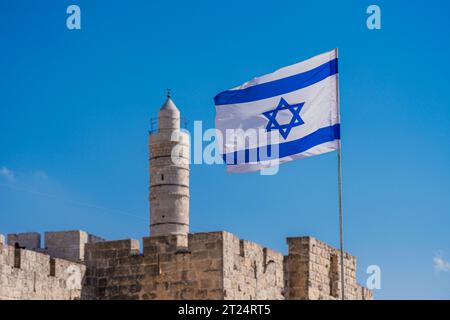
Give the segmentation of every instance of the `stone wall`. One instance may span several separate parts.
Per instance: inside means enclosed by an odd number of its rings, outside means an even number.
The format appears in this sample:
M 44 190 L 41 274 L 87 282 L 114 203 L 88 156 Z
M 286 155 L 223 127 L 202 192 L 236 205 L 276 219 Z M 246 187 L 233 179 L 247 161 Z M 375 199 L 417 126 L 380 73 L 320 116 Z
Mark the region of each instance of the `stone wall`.
M 291 299 L 308 299 L 312 300 L 323 299 L 341 299 L 341 282 L 340 251 L 330 246 L 323 242 L 311 237 L 299 237 L 295 238 L 288 238 L 289 253 L 287 259 L 287 281 L 288 297 Z M 360 286 L 356 281 L 356 258 L 348 253 L 344 253 L 345 299 L 357 299 L 364 300 L 373 298 L 372 293 L 368 290 Z
M 213 232 L 184 235 L 154 236 L 144 238 L 142 254 L 137 240 L 104 241 L 81 231 L 46 233 L 46 241 L 51 245 L 45 249 L 37 248 L 36 251 L 46 251 L 54 256 L 3 244 L 0 236 L 0 299 L 208 299 L 341 299 L 340 251 L 312 237 L 287 238 L 289 252 L 287 256 L 249 241 L 240 239 L 236 236 L 227 232 Z M 372 292 L 356 283 L 356 258 L 346 252 L 345 263 L 346 299 L 372 299 Z M 37 242 L 35 236 L 21 236 L 9 237 L 11 241 L 20 240 L 24 244 L 29 240 L 33 247 Z M 54 255 L 65 255 L 75 262 L 57 258 Z M 73 278 L 73 273 L 82 275 L 77 278 Z
M 154 272 L 149 275 L 144 279 L 141 297 L 149 299 L 222 299 L 223 293 L 222 287 L 223 285 L 222 270 L 223 238 L 223 232 L 213 232 L 209 233 L 203 233 L 189 234 L 186 248 L 186 241 L 183 236 L 165 236 L 144 238 L 144 245 L 143 252 L 144 258 L 148 258 Z
M 54 259 L 45 254 L 0 244 L 0 300 L 24 300 L 37 299 L 41 300 L 54 299 L 63 300 L 80 299 L 83 278 L 86 269 L 84 265 L 60 259 Z
M 245 240 L 241 240 L 228 232 L 190 233 L 186 242 L 185 237 L 176 235 L 148 237 L 143 240 L 143 254 L 139 253 L 139 242 L 135 240 L 111 241 L 86 245 L 86 259 L 88 270 L 86 278 L 86 292 L 100 299 L 284 299 L 285 288 L 283 264 L 284 258 L 282 254 Z
M 17 245 L 21 247 L 25 248 L 29 250 L 36 250 L 41 248 L 41 237 L 39 233 L 35 232 L 28 232 L 26 233 L 12 234 L 8 234 L 8 245 L 12 246 L 16 246 Z
M 47 254 L 53 257 L 64 259 L 76 262 L 80 262 L 84 261 L 84 256 L 85 244 L 90 243 L 94 243 L 104 241 L 104 239 L 81 230 L 72 230 L 70 231 L 46 232 L 45 235 L 45 247 L 41 247 L 41 235 L 36 232 L 32 232 L 12 234 L 8 234 L 8 244 L 12 246 L 18 245 L 22 248 Z
M 94 291 L 98 299 L 223 299 L 222 281 L 222 274 L 223 232 L 214 232 L 212 233 L 198 233 L 189 235 L 188 246 L 182 236 L 159 236 L 144 238 L 143 243 L 143 253 L 139 254 L 137 240 L 111 241 L 86 245 L 88 271 L 86 284 L 92 288 L 88 289 Z
M 241 240 L 234 235 L 226 232 L 190 233 L 187 240 L 182 236 L 159 236 L 144 238 L 143 254 L 139 254 L 139 243 L 135 240 L 110 241 L 86 246 L 88 272 L 87 277 L 88 289 L 98 299 L 341 299 L 339 251 L 311 237 L 288 238 L 289 255 L 284 258 L 282 254 L 249 241 Z M 346 299 L 372 299 L 372 293 L 356 283 L 356 258 L 345 253 Z
M 85 255 L 85 244 L 90 243 L 94 243 L 104 241 L 104 239 L 87 233 L 87 232 L 80 230 L 75 230 L 71 231 L 49 232 L 45 232 L 45 247 L 44 251 L 53 257 L 57 257 L 77 262 L 84 261 Z
M 282 254 L 261 246 L 253 242 L 245 240 L 241 240 L 236 236 L 230 233 L 224 232 L 224 264 L 223 268 L 224 286 L 224 299 L 257 299 L 261 300 L 268 299 L 284 299 L 284 285 L 283 256 Z

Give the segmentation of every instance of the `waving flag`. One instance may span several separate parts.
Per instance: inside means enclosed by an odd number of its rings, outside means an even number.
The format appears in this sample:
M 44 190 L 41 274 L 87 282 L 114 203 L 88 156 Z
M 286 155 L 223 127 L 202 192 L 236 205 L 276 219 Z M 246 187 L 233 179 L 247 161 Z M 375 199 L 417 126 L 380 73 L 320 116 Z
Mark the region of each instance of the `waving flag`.
M 260 170 L 281 163 L 337 150 L 340 137 L 340 126 L 338 100 L 338 68 L 337 49 L 296 64 L 278 70 L 274 72 L 254 79 L 245 83 L 238 87 L 220 93 L 214 98 L 216 109 L 216 129 L 222 133 L 223 143 L 219 143 L 219 150 L 227 164 L 228 172 L 243 172 Z M 237 133 L 244 134 L 240 139 L 236 138 Z M 249 139 L 256 134 L 257 139 Z

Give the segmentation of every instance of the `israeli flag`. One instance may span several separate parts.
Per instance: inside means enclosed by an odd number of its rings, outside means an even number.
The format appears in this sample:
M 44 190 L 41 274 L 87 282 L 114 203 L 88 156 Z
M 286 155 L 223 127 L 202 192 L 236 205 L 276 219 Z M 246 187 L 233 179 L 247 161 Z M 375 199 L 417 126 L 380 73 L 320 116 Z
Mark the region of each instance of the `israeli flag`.
M 300 158 L 308 157 L 336 150 L 339 146 L 340 132 L 340 121 L 338 99 L 338 67 L 337 48 L 299 63 L 285 67 L 274 72 L 254 79 L 245 83 L 238 87 L 219 93 L 215 98 L 216 116 L 215 120 L 216 128 L 221 133 L 222 139 L 218 144 L 220 153 L 227 164 L 227 172 L 245 172 L 259 170 Z M 238 133 L 245 135 L 240 138 L 235 138 Z M 250 138 L 256 134 L 257 138 Z

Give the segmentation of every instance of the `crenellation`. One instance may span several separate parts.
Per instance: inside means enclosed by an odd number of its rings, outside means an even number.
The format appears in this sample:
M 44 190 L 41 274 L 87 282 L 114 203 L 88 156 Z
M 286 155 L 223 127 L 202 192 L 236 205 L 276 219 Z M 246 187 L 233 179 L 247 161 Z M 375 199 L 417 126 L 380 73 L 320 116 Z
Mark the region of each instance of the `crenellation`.
M 289 251 L 288 262 L 289 289 L 291 299 L 341 299 L 341 272 L 340 251 L 330 246 L 323 242 L 311 237 L 288 238 Z M 369 297 L 369 294 L 359 293 L 363 291 L 362 287 L 357 284 L 356 279 L 356 258 L 348 253 L 344 253 L 344 260 L 345 286 L 345 295 L 346 299 L 357 299 L 363 296 Z M 303 268 L 303 273 L 299 275 L 295 269 Z M 309 252 L 309 255 L 302 254 L 301 251 Z
M 224 231 L 147 237 L 143 238 L 143 249 L 141 254 L 139 241 L 131 239 L 108 241 L 90 241 L 87 233 L 70 231 L 61 233 L 64 246 L 74 242 L 78 246 L 78 239 L 85 239 L 83 264 L 55 257 L 43 252 L 37 252 L 9 246 L 1 246 L 0 263 L 0 281 L 9 283 L 13 286 L 26 286 L 25 293 L 8 285 L 8 297 L 0 290 L 0 299 L 10 298 L 77 299 L 340 299 L 341 290 L 340 273 L 340 251 L 311 237 L 288 238 L 289 255 L 285 256 L 278 252 Z M 356 258 L 346 252 L 345 257 L 346 299 L 373 299 L 372 292 L 356 284 Z M 68 281 L 67 267 L 74 266 L 83 274 L 83 281 L 68 294 L 67 285 L 54 289 L 55 281 Z M 40 275 L 37 279 L 38 293 L 31 292 L 30 285 L 35 273 Z M 45 294 L 41 291 L 49 289 L 56 290 L 54 294 Z
M 232 234 L 225 232 L 224 235 L 224 267 L 223 271 L 224 277 L 224 289 L 226 293 L 225 299 L 283 299 L 284 286 L 283 255 L 275 251 L 263 247 L 253 242 L 246 240 L 242 240 Z
M 46 254 L 19 248 L 8 245 L 1 245 L 0 250 L 0 300 L 21 299 L 56 299 L 60 300 L 81 299 L 82 280 L 86 269 L 84 265 L 61 259 L 54 259 L 52 263 L 52 258 Z M 20 258 L 20 266 L 16 264 L 18 254 Z

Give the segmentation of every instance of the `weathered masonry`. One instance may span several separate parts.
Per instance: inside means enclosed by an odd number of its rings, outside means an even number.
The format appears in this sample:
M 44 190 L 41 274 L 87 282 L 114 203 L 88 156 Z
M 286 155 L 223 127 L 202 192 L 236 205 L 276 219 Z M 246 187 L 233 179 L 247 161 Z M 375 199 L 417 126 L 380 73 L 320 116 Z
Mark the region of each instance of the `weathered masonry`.
M 85 273 L 87 267 L 80 261 L 72 261 L 55 257 L 47 254 L 45 249 L 40 247 L 40 235 L 37 233 L 26 233 L 28 234 L 8 235 L 9 246 L 5 244 L 5 237 L 0 234 L 0 300 L 25 299 L 60 299 L 81 299 L 82 286 Z
M 31 251 L 13 243 L 6 245 L 3 239 L 0 244 L 0 299 L 340 299 L 340 282 L 339 251 L 311 237 L 288 238 L 288 256 L 246 240 L 242 240 L 229 232 L 189 233 L 187 242 L 178 235 L 152 236 L 143 239 L 143 249 L 141 253 L 138 240 L 97 241 L 86 242 L 75 255 L 72 242 L 61 242 L 61 250 L 52 252 L 66 252 L 70 249 L 74 253 L 72 261 L 47 254 L 45 248 L 32 248 L 42 252 Z M 372 293 L 356 283 L 356 258 L 346 253 L 345 258 L 346 299 L 372 299 Z M 77 259 L 84 253 L 83 259 Z

